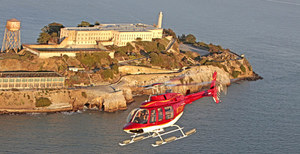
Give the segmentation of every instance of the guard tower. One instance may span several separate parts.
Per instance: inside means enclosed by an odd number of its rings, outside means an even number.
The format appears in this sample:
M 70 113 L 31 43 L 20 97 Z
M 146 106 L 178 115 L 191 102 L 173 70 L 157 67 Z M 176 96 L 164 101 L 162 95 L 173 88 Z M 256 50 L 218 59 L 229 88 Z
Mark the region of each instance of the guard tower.
M 8 51 L 13 50 L 17 53 L 20 48 L 21 44 L 20 43 L 20 21 L 14 18 L 12 19 L 7 20 L 6 28 L 5 31 L 2 45 L 1 52 L 10 52 Z
M 157 28 L 162 28 L 162 22 L 163 16 L 162 12 L 160 12 L 158 17 L 158 21 Z

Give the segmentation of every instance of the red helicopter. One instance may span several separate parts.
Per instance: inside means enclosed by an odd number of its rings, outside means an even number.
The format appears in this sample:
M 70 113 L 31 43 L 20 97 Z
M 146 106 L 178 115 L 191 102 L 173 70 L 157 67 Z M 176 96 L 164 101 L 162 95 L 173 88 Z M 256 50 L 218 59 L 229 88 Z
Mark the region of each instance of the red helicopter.
M 220 101 L 219 97 L 220 87 L 216 84 L 217 72 L 214 71 L 210 87 L 210 89 L 203 91 L 191 94 L 185 96 L 179 93 L 167 93 L 150 96 L 148 101 L 143 102 L 140 107 L 135 109 L 131 111 L 127 119 L 127 124 L 122 128 L 126 133 L 133 134 L 129 140 L 126 140 L 118 144 L 122 146 L 126 145 L 142 140 L 152 137 L 158 137 L 161 139 L 152 144 L 153 147 L 159 146 L 176 140 L 184 138 L 196 132 L 196 128 L 186 132 L 183 132 L 183 128 L 175 124 L 183 114 L 184 108 L 186 104 L 190 104 L 194 101 L 199 99 L 203 97 L 211 96 L 216 103 L 219 103 Z M 175 136 L 164 139 L 163 140 L 162 136 L 177 131 L 181 131 L 181 137 L 175 137 Z M 164 131 L 165 128 L 170 128 L 175 126 L 175 129 L 167 132 Z M 161 84 L 160 83 L 156 83 L 150 86 Z M 143 136 L 146 134 L 148 136 Z

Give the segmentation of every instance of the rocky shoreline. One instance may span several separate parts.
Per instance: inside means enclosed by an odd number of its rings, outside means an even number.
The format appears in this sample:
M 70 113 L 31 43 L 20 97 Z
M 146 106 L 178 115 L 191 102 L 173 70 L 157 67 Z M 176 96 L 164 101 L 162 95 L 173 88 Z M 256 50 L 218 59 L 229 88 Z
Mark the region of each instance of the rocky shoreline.
M 62 90 L 55 90 L 49 91 L 45 90 L 35 91 L 4 91 L 0 92 L 0 114 L 11 114 L 34 113 L 44 113 L 69 112 L 74 112 L 85 108 L 92 109 L 96 108 L 98 110 L 108 112 L 114 112 L 120 110 L 126 110 L 128 104 L 134 101 L 133 96 L 137 94 L 144 94 L 148 95 L 152 93 L 152 91 L 141 88 L 141 86 L 147 85 L 159 82 L 166 82 L 177 76 L 183 75 L 185 77 L 179 81 L 175 81 L 173 84 L 183 84 L 205 82 L 209 82 L 214 71 L 218 71 L 218 81 L 229 86 L 231 83 L 231 79 L 229 73 L 218 67 L 212 66 L 195 66 L 181 72 L 161 74 L 149 74 L 129 75 L 122 77 L 118 83 L 88 88 L 71 90 L 66 89 Z M 185 85 L 167 88 L 175 92 L 185 94 L 187 90 L 193 93 L 204 87 L 205 85 Z M 36 100 L 40 97 L 47 97 L 53 103 L 47 107 L 35 107 Z M 251 81 L 262 79 L 259 75 L 253 72 L 251 75 L 244 76 L 234 81 L 246 80 Z M 160 89 L 159 93 L 163 93 L 166 89 Z

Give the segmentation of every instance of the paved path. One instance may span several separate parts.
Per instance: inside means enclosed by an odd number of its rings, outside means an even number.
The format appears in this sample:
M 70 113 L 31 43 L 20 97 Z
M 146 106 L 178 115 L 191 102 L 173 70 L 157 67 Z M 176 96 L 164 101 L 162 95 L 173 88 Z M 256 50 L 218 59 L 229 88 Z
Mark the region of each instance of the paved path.
M 206 50 L 201 49 L 193 46 L 189 44 L 180 44 L 179 49 L 183 51 L 191 51 L 196 52 L 200 54 L 202 56 L 209 54 L 210 53 Z

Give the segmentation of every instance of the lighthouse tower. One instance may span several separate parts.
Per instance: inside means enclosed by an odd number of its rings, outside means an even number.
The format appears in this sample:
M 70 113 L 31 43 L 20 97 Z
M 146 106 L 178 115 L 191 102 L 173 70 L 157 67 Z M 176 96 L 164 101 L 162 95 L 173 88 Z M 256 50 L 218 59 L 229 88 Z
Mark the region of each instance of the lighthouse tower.
M 5 32 L 3 40 L 2 49 L 1 47 L 1 52 L 5 52 L 5 51 L 9 52 L 9 50 L 13 50 L 17 53 L 20 48 L 21 44 L 20 41 L 20 21 L 16 19 L 13 19 L 15 18 L 7 20 L 7 22 Z
M 162 12 L 160 12 L 158 17 L 158 21 L 157 28 L 162 28 L 162 22 L 163 16 Z

